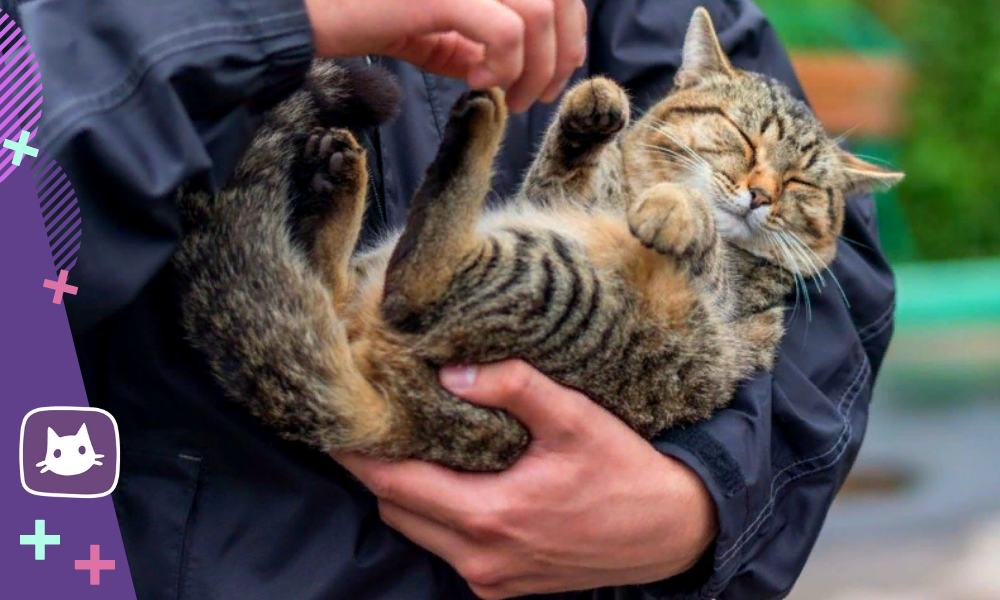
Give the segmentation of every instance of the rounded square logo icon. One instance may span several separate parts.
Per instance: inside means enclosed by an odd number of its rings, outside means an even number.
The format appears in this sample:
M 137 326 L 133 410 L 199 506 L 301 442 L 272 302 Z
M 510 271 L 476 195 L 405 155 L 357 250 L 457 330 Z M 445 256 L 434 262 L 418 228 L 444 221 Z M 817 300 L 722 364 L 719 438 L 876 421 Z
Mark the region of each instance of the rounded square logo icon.
M 117 485 L 120 466 L 120 444 L 117 423 L 111 414 L 101 409 L 86 407 L 42 407 L 30 411 L 22 421 L 20 437 L 20 472 L 22 487 L 31 494 L 50 497 L 91 498 L 103 497 L 111 493 Z

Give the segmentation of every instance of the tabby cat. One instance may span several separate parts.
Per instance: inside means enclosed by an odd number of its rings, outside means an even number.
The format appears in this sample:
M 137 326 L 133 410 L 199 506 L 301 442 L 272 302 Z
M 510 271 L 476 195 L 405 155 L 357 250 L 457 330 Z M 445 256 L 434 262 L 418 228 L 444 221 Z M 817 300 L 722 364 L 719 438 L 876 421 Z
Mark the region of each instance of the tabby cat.
M 517 197 L 504 207 L 483 212 L 493 160 L 503 137 L 507 115 L 501 91 L 468 92 L 453 106 L 439 150 L 415 196 L 405 229 L 374 249 L 352 256 L 365 206 L 367 181 L 366 156 L 350 131 L 334 126 L 352 101 L 371 123 L 386 119 L 397 91 L 371 71 L 360 73 L 329 62 L 316 62 L 305 87 L 273 110 L 240 163 L 228 188 L 216 196 L 192 191 L 181 196 L 187 230 L 175 262 L 186 283 L 182 302 L 183 326 L 192 343 L 207 354 L 213 373 L 228 395 L 285 436 L 326 452 L 353 450 L 388 458 L 415 457 L 466 470 L 501 470 L 514 462 L 530 440 L 525 428 L 505 412 L 470 405 L 440 388 L 436 373 L 443 365 L 520 357 L 563 385 L 580 390 L 648 438 L 676 424 L 704 419 L 730 399 L 738 382 L 756 368 L 769 369 L 783 330 L 784 301 L 801 277 L 812 277 L 832 262 L 844 218 L 844 194 L 896 183 L 903 175 L 875 167 L 837 148 L 804 104 L 773 79 L 733 68 L 719 45 L 708 12 L 699 8 L 692 18 L 683 47 L 683 61 L 671 92 L 632 125 L 628 96 L 616 83 L 598 76 L 569 90 Z

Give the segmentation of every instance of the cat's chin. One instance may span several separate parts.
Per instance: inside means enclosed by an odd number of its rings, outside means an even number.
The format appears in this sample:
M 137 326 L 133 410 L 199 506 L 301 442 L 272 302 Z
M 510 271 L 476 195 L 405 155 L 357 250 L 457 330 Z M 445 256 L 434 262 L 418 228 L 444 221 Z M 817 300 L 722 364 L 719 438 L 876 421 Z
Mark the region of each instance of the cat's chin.
M 756 235 L 750 223 L 743 217 L 721 208 L 714 209 L 716 225 L 722 238 L 728 242 L 742 247 L 753 245 Z M 749 247 L 744 247 L 749 251 L 754 251 Z
M 775 246 L 767 240 L 766 236 L 759 233 L 745 219 L 724 211 L 716 211 L 716 222 L 722 239 L 727 243 L 769 262 L 786 268 L 790 266 L 784 256 L 775 251 Z

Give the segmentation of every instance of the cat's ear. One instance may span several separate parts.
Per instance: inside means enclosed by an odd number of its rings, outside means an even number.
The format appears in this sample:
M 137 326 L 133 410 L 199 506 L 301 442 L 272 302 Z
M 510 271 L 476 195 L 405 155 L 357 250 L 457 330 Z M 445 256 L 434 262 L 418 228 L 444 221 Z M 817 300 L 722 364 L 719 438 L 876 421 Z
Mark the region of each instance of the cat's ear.
M 59 438 L 50 426 L 47 430 L 47 444 L 52 447 L 53 442 L 58 440 Z
M 686 87 L 696 84 L 707 76 L 714 74 L 734 75 L 735 71 L 721 46 L 716 34 L 712 20 L 707 10 L 703 7 L 699 7 L 695 11 L 689 24 L 683 46 L 681 65 L 675 78 L 675 84 L 679 87 Z
M 80 430 L 77 432 L 76 437 L 81 437 L 81 436 L 89 440 L 89 435 L 87 429 L 86 423 L 82 423 Z
M 874 190 L 886 190 L 898 184 L 904 177 L 904 173 L 892 170 L 873 164 L 837 147 L 836 151 L 842 166 L 841 190 L 848 194 L 870 192 Z

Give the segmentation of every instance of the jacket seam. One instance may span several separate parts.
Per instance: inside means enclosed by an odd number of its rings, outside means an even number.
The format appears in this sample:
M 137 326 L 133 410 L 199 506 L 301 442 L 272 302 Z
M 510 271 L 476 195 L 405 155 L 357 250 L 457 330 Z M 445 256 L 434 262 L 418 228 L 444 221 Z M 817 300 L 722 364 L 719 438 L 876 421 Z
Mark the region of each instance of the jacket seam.
M 876 319 L 858 331 L 859 337 L 863 343 L 876 336 L 884 330 L 887 322 L 891 322 L 891 318 L 896 307 L 896 303 L 894 299 L 889 307 Z
M 868 334 L 860 339 L 863 344 L 866 344 L 873 339 L 881 335 L 885 331 L 894 323 L 894 319 L 888 319 L 876 330 Z
M 97 112 L 110 109 L 121 104 L 136 92 L 149 72 L 162 60 L 195 48 L 223 43 L 259 43 L 264 40 L 276 38 L 301 29 L 300 27 L 290 27 L 272 31 L 265 35 L 253 34 L 234 34 L 205 39 L 194 40 L 185 44 L 174 46 L 149 54 L 155 49 L 184 37 L 216 30 L 231 30 L 234 24 L 230 21 L 205 24 L 170 35 L 153 42 L 138 53 L 140 57 L 137 62 L 119 82 L 110 86 L 99 92 L 75 99 L 51 113 L 50 120 L 53 130 L 51 146 L 58 146 L 67 133 L 75 124 Z M 257 24 L 282 20 L 303 14 L 297 11 L 258 19 Z M 58 126 L 61 119 L 65 124 Z
M 204 457 L 198 456 L 191 456 L 187 459 L 184 454 L 179 454 L 178 458 L 186 460 L 196 459 L 196 476 L 192 486 L 191 501 L 181 538 L 181 547 L 178 560 L 178 568 L 175 585 L 176 589 L 176 600 L 182 600 L 185 596 L 185 588 L 190 580 L 190 569 L 187 564 L 190 557 L 190 537 L 195 523 L 198 498 L 205 484 L 205 470 Z
M 234 25 L 233 21 L 214 21 L 176 32 L 155 40 L 137 52 L 137 57 L 131 66 L 127 69 L 128 73 L 121 81 L 108 87 L 104 90 L 75 99 L 53 113 L 52 119 L 57 119 L 80 104 L 91 104 L 102 101 L 104 96 L 112 97 L 128 93 L 118 91 L 129 86 L 129 80 L 139 77 L 148 71 L 152 64 L 142 65 L 142 61 L 153 62 L 162 58 L 163 52 L 149 56 L 145 56 L 166 44 L 187 36 L 218 30 L 231 31 Z M 280 31 L 268 34 L 240 36 L 225 36 L 221 41 L 231 41 L 230 38 L 237 37 L 251 41 L 257 41 L 281 35 Z M 281 20 L 300 14 L 299 12 L 289 12 L 256 20 L 258 24 Z M 172 50 L 180 51 L 184 48 L 169 48 L 167 54 Z M 211 43 L 215 40 L 201 40 L 205 43 Z
M 771 489 L 768 501 L 751 524 L 747 526 L 730 548 L 721 554 L 717 553 L 716 558 L 721 561 L 716 568 L 720 569 L 730 562 L 760 528 L 771 514 L 779 492 L 790 483 L 806 476 L 831 467 L 838 462 L 846 451 L 852 438 L 853 428 L 849 416 L 854 404 L 864 387 L 863 383 L 867 381 L 870 370 L 870 364 L 866 354 L 862 353 L 862 363 L 837 405 L 837 411 L 843 422 L 843 428 L 837 440 L 829 449 L 818 455 L 798 461 L 782 469 L 771 478 Z M 823 464 L 789 477 L 776 486 L 778 479 L 787 472 L 803 464 L 822 459 L 833 453 L 837 453 L 827 464 Z
M 429 76 L 426 72 L 421 71 L 421 75 L 423 79 L 428 96 L 428 102 L 431 112 L 433 122 L 438 135 L 439 139 L 444 139 L 437 108 L 436 95 L 432 87 Z

